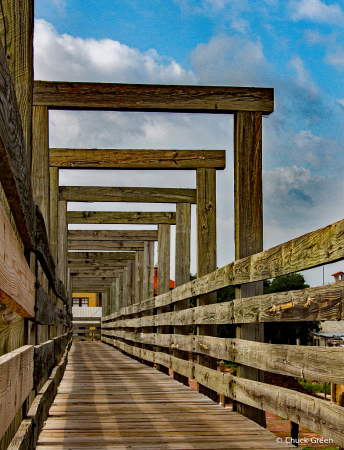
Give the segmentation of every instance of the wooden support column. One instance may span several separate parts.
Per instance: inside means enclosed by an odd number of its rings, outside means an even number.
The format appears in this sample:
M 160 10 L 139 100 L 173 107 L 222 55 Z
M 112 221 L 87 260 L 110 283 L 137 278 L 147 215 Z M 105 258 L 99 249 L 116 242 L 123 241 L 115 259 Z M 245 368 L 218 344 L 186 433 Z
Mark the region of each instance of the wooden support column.
M 263 250 L 263 225 L 262 192 L 262 114 L 258 112 L 237 112 L 235 116 L 234 129 L 234 170 L 235 176 L 234 180 L 235 200 L 235 258 L 240 259 Z M 264 325 L 256 324 L 242 324 L 236 328 L 236 337 L 243 339 L 264 342 Z M 236 290 L 236 298 L 244 298 L 263 294 L 263 281 L 239 286 Z M 264 411 L 242 404 L 238 404 L 237 408 L 239 412 L 262 426 L 266 426 Z M 238 366 L 237 375 L 249 379 L 264 382 L 264 372 L 247 366 Z
M 124 270 L 123 279 L 123 291 L 122 304 L 122 308 L 125 308 L 127 305 L 128 307 L 128 301 L 127 286 L 128 268 L 127 266 Z
M 154 241 L 145 241 L 144 245 L 143 260 L 143 293 L 142 295 L 144 301 L 149 298 L 153 298 L 154 294 Z M 153 333 L 155 328 L 151 327 L 143 327 L 142 330 L 143 333 Z M 154 314 L 154 310 L 150 310 L 142 313 L 142 317 L 150 316 Z M 145 344 L 141 347 L 153 351 L 153 346 Z M 154 363 L 147 361 L 143 360 L 143 363 L 149 366 L 153 366 Z
M 139 303 L 142 302 L 143 298 L 143 251 L 137 251 L 135 255 L 135 303 Z
M 67 245 L 67 223 L 66 219 L 67 207 L 67 201 L 59 201 L 58 204 L 58 246 L 57 271 L 57 275 L 61 280 L 64 285 L 66 285 L 67 277 L 68 256 Z
M 110 285 L 107 289 L 107 294 L 106 311 L 106 315 L 109 315 L 111 312 L 111 308 L 112 294 Z
M 31 176 L 34 199 L 42 214 L 45 222 L 48 236 L 49 238 L 50 218 L 50 190 L 49 157 L 49 121 L 48 108 L 44 106 L 33 107 L 32 114 L 32 163 Z M 49 325 L 37 325 L 37 344 L 42 343 L 49 339 Z M 36 266 L 37 270 L 36 275 L 39 282 L 46 292 L 49 292 L 49 283 L 38 261 L 36 261 Z
M 120 274 L 118 280 L 118 287 L 117 291 L 118 295 L 118 312 L 123 306 L 123 290 L 124 286 L 123 285 L 124 281 L 124 277 L 125 271 L 122 271 L 124 272 Z
M 117 312 L 119 309 L 119 277 L 118 275 L 115 279 L 115 280 L 113 283 L 113 290 L 114 302 L 112 306 L 112 312 Z
M 32 134 L 32 114 L 33 92 L 33 83 L 34 79 L 33 70 L 33 38 L 34 16 L 34 2 L 31 0 L 1 0 L 0 38 L 4 47 L 11 74 L 11 78 L 14 86 L 18 103 L 29 162 L 30 167 L 31 156 Z
M 183 203 L 178 203 L 176 206 L 176 241 L 175 264 L 175 285 L 176 287 L 190 281 L 190 249 L 191 227 L 191 204 Z M 174 349 L 173 356 L 189 361 L 189 352 Z M 189 326 L 174 326 L 174 333 L 176 334 L 189 335 Z M 189 300 L 185 300 L 174 304 L 174 311 L 177 311 L 189 308 Z M 188 377 L 181 375 L 176 372 L 173 373 L 173 378 L 182 383 L 188 386 Z
M 216 270 L 216 169 L 197 169 L 197 276 L 200 277 Z M 197 335 L 217 336 L 217 325 L 201 325 L 197 327 Z M 197 355 L 198 363 L 216 370 L 217 368 L 217 359 L 204 355 Z M 218 294 L 214 293 L 200 296 L 197 300 L 197 306 L 216 303 Z M 199 392 L 211 398 L 212 400 L 217 401 L 217 393 L 208 388 L 198 383 L 197 387 Z
M 159 295 L 170 291 L 170 225 L 160 224 L 158 227 L 158 279 L 157 294 Z M 157 326 L 157 333 L 165 334 L 169 333 L 169 326 Z M 163 373 L 168 374 L 168 368 L 157 363 L 157 369 Z M 171 309 L 168 305 L 167 307 L 163 307 L 157 308 L 157 314 L 167 312 Z M 157 346 L 157 351 L 163 352 L 164 351 L 167 353 L 170 350 L 164 350 L 163 347 Z
M 143 301 L 154 296 L 154 241 L 146 241 L 144 244 L 144 251 L 143 274 Z

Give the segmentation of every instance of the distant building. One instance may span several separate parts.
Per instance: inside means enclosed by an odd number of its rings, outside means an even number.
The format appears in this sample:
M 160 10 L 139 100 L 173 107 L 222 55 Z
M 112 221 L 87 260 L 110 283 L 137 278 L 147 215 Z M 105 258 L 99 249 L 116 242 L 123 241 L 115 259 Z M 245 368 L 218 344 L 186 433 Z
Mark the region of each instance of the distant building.
M 317 346 L 336 347 L 344 347 L 344 320 L 337 321 L 333 320 L 334 321 L 325 321 L 321 322 L 321 330 L 313 335 L 313 345 Z M 331 275 L 334 277 L 334 283 L 344 282 L 344 272 L 340 271 Z

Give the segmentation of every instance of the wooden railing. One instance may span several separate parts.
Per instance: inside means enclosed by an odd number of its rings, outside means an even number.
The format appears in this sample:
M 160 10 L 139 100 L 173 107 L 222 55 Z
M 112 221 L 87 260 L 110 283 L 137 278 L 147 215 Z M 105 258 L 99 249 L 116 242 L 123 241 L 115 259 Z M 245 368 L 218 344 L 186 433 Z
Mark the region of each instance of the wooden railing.
M 48 154 L 49 150 L 48 142 L 38 142 L 44 131 L 45 124 L 32 104 L 33 70 L 33 2 L 29 0 L 2 2 L 0 25 L 0 222 L 0 303 L 1 311 L 0 374 L 0 449 L 34 449 L 66 366 L 68 354 L 72 341 L 70 300 L 72 291 L 67 289 L 67 260 L 63 271 L 56 267 L 57 256 L 52 250 L 54 241 L 53 234 L 57 235 L 57 223 L 49 220 L 51 206 L 58 203 L 57 191 L 49 202 L 50 190 L 49 182 L 40 184 L 42 180 L 40 169 L 44 164 L 40 152 Z M 1 40 L 7 46 L 4 50 Z
M 203 365 L 173 356 L 170 351 L 177 349 L 183 351 L 229 361 L 268 372 L 337 384 L 344 384 L 344 348 L 333 348 L 270 344 L 237 338 L 227 339 L 210 336 L 150 333 L 144 332 L 145 327 L 234 324 L 276 322 L 295 322 L 344 319 L 344 283 L 279 293 L 255 296 L 226 302 L 161 313 L 156 313 L 156 308 L 174 305 L 191 298 L 210 293 L 231 285 L 239 285 L 287 274 L 344 259 L 344 219 L 273 248 L 236 261 L 207 275 L 180 286 L 169 292 L 123 308 L 102 318 L 102 340 L 126 353 L 142 360 L 164 366 L 242 404 L 248 405 L 280 416 L 334 441 L 338 445 L 344 446 L 344 408 L 319 398 L 281 387 L 223 373 Z

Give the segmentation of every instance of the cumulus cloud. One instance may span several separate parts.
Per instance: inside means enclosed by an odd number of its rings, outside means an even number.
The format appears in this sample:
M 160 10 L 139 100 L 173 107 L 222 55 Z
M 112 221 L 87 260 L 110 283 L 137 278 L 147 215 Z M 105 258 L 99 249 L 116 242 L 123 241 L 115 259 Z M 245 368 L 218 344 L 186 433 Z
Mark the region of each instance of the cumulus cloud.
M 153 49 L 143 52 L 110 39 L 95 40 L 91 38 L 85 39 L 71 36 L 67 34 L 60 35 L 52 25 L 42 19 L 36 19 L 35 24 L 35 78 L 56 81 L 92 81 L 132 83 L 138 82 L 145 83 L 190 84 L 195 84 L 197 80 L 193 72 L 184 70 L 174 59 L 163 58 Z
M 293 0 L 288 4 L 291 10 L 292 18 L 295 21 L 306 19 L 320 23 L 339 24 L 344 24 L 344 13 L 340 6 L 336 3 L 334 4 L 328 5 L 320 0 L 301 0 L 299 1 Z
M 264 74 L 268 71 L 269 65 L 264 55 L 262 45 L 259 40 L 254 41 L 238 36 L 219 35 L 212 37 L 208 43 L 204 44 L 200 44 L 191 52 L 191 61 L 196 73 L 199 74 L 201 84 L 223 84 L 245 86 L 249 86 L 258 85 Z
M 318 90 L 317 88 L 311 79 L 310 71 L 306 69 L 304 62 L 300 56 L 296 55 L 289 63 L 291 68 L 295 69 L 297 77 L 297 83 L 303 88 L 307 88 L 308 91 L 314 95 L 318 95 Z

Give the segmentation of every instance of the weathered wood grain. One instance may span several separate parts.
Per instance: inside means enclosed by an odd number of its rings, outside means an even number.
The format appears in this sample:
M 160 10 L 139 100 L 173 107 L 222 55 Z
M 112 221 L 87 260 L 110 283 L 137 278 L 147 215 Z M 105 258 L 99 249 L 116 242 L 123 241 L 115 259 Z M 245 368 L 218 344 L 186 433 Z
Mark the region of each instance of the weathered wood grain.
M 87 110 L 94 109 L 124 111 L 191 112 L 196 113 L 229 113 L 242 110 L 247 111 L 261 111 L 267 114 L 273 112 L 274 98 L 274 89 L 266 88 L 224 87 L 217 86 L 157 85 L 128 84 L 59 82 L 35 81 L 34 86 L 33 105 L 45 105 L 52 109 L 78 109 Z
M 258 112 L 240 112 L 235 113 L 234 128 L 234 192 L 235 214 L 235 258 L 239 260 L 257 253 L 263 250 L 263 222 L 262 183 L 262 114 Z M 236 328 L 236 337 L 248 340 L 264 342 L 264 325 L 260 322 L 239 324 Z M 247 405 L 237 404 L 237 411 L 264 427 L 266 426 L 265 412 Z M 263 282 L 256 282 L 236 287 L 236 298 L 243 298 L 263 294 Z M 249 366 L 237 365 L 237 376 L 263 382 L 265 373 Z
M 20 246 L 4 210 L 0 203 L 0 301 L 23 317 L 32 318 L 36 315 L 34 309 L 35 303 L 35 278 L 30 269 L 23 254 Z
M 34 427 L 32 419 L 24 419 L 12 440 L 7 450 L 33 450 L 33 438 L 34 432 L 33 434 Z
M 97 211 L 67 211 L 67 223 L 76 224 L 88 223 L 97 224 L 158 224 L 163 223 L 175 225 L 176 221 L 176 212 L 119 212 Z
M 34 347 L 34 387 L 37 387 L 42 379 L 46 376 L 49 376 L 51 370 L 55 363 L 54 344 L 54 340 L 50 340 Z
M 168 305 L 196 296 L 213 292 L 227 286 L 259 281 L 310 268 L 344 259 L 344 219 L 328 226 L 302 236 L 267 250 L 231 263 L 215 271 L 177 287 L 170 292 L 156 297 L 154 301 L 156 307 Z M 271 322 L 273 317 L 278 317 L 277 309 L 273 307 L 277 293 L 270 297 L 269 315 Z M 320 315 L 330 317 L 319 320 L 336 320 L 336 313 L 326 312 L 325 303 Z M 144 312 L 146 302 L 142 302 L 139 307 Z M 151 307 L 150 298 L 147 302 L 149 310 Z M 307 318 L 303 320 L 316 320 Z
M 180 203 L 176 205 L 176 228 L 175 251 L 175 286 L 182 285 L 190 280 L 190 273 L 191 227 L 191 205 Z M 189 360 L 189 353 L 176 348 L 172 351 L 174 356 L 185 360 Z M 174 304 L 174 311 L 177 311 L 190 308 L 188 299 Z M 188 386 L 188 378 L 173 371 L 173 378 L 187 386 Z M 174 327 L 174 334 L 189 334 L 189 326 Z
M 110 241 L 108 240 L 131 241 L 158 241 L 158 230 L 68 230 L 67 235 L 68 240 L 94 240 L 96 241 L 101 240 Z
M 215 270 L 217 266 L 216 215 L 216 169 L 197 169 L 197 276 L 201 277 Z M 216 336 L 217 332 L 217 326 L 203 323 L 197 327 L 197 335 L 207 335 Z M 217 293 L 210 293 L 212 294 L 202 295 L 197 298 L 197 306 L 215 304 L 217 300 Z M 215 370 L 217 366 L 217 361 L 209 356 L 197 355 L 198 363 L 211 368 Z M 198 383 L 197 390 L 217 402 L 217 393 Z
M 183 351 L 201 353 L 212 357 L 250 366 L 258 369 L 293 377 L 343 384 L 344 376 L 342 369 L 344 362 L 344 348 L 313 347 L 303 346 L 268 344 L 240 339 L 230 339 L 207 336 L 186 336 L 175 334 L 163 334 L 143 333 L 114 329 L 102 328 L 102 335 L 109 337 L 115 337 L 143 344 L 158 345 L 172 349 L 178 348 Z
M 122 187 L 70 186 L 59 186 L 59 200 L 73 201 L 78 202 L 104 202 L 134 202 L 157 203 L 176 203 L 180 202 L 185 203 L 196 203 L 196 189 L 162 188 L 150 188 L 128 187 Z
M 120 252 L 68 252 L 68 261 L 72 261 L 85 260 L 93 262 L 99 260 L 124 260 L 135 259 L 135 252 Z
M 178 372 L 195 380 L 205 386 L 237 401 L 256 408 L 262 409 L 299 424 L 325 437 L 333 439 L 337 444 L 342 445 L 344 441 L 342 426 L 344 418 L 344 409 L 339 406 L 299 392 L 277 386 L 270 385 L 253 380 L 237 377 L 193 363 L 179 359 L 166 354 L 153 352 L 135 347 L 111 338 L 101 338 L 106 342 L 117 347 L 130 354 L 151 361 L 156 362 L 172 369 L 177 368 Z
M 108 241 L 102 240 L 67 240 L 68 251 L 79 250 L 99 251 L 100 252 L 106 250 L 116 250 L 133 251 L 144 250 L 144 241 L 133 241 L 119 240 L 115 241 L 109 240 Z
M 33 79 L 33 37 L 34 15 L 34 9 L 32 1 L 28 0 L 21 1 L 3 0 L 1 4 L 0 34 L 2 42 L 5 48 L 5 54 L 9 67 L 12 81 L 14 86 L 23 129 L 23 133 L 26 144 L 26 148 L 29 162 L 31 158 L 32 117 Z
M 36 292 L 35 320 L 38 323 L 42 325 L 57 325 L 57 320 L 55 304 L 54 300 L 49 296 L 42 286 L 38 286 Z
M 158 255 L 157 294 L 159 295 L 170 291 L 170 252 L 171 226 L 166 224 L 160 224 L 158 227 Z M 158 326 L 157 333 L 169 333 L 169 325 L 163 324 L 162 326 Z M 157 364 L 157 369 L 162 372 L 167 374 L 168 370 L 164 365 Z M 157 314 L 163 313 L 169 310 L 169 307 L 162 307 L 157 309 Z M 158 346 L 156 349 L 157 352 L 163 352 L 167 350 Z M 155 316 L 150 316 L 146 318 L 148 322 L 147 326 L 151 326 L 149 320 Z M 139 321 L 141 319 L 138 318 L 133 320 Z
M 25 139 L 22 128 L 19 109 L 17 104 L 15 92 L 11 78 L 7 60 L 2 43 L 0 45 L 0 97 L 1 101 L 0 122 L 0 181 L 5 193 L 19 233 L 22 240 L 26 248 L 33 250 L 35 245 L 35 233 L 36 220 L 35 215 L 36 209 L 33 199 L 31 181 L 28 158 L 26 151 Z
M 24 346 L 12 352 L 0 357 L 0 402 L 1 406 L 0 413 L 0 438 L 2 437 L 21 406 L 33 387 L 33 376 L 34 366 L 33 355 L 34 351 L 33 346 Z
M 182 311 L 159 314 L 150 319 L 141 318 L 139 322 L 129 318 L 121 320 L 121 316 L 129 315 L 140 311 L 149 310 L 160 306 L 161 302 L 157 301 L 158 297 L 146 301 L 139 305 L 134 305 L 104 318 L 104 320 L 115 320 L 116 326 L 135 327 L 164 325 L 168 323 L 172 325 L 213 324 L 226 324 L 268 322 L 294 322 L 328 320 L 343 320 L 344 283 L 340 282 L 336 284 L 279 293 L 269 294 L 248 298 L 238 299 L 228 302 L 201 306 Z M 148 320 L 154 321 L 148 324 Z
M 50 166 L 64 168 L 68 167 L 75 168 L 97 168 L 134 169 L 196 169 L 200 167 L 221 169 L 225 169 L 225 150 L 139 150 L 117 149 L 79 149 L 57 148 L 50 148 Z
M 19 348 L 25 345 L 26 341 L 24 319 L 18 314 L 4 304 L 0 302 L 0 337 L 1 335 L 0 344 L 0 356 L 10 352 Z
M 78 278 L 95 277 L 116 277 L 121 273 L 124 271 L 124 267 L 117 268 L 115 267 L 116 268 L 104 269 L 98 269 L 94 268 L 86 269 L 85 268 L 81 269 L 72 269 L 71 272 L 71 276 L 73 280 L 77 280 Z
M 92 261 L 86 260 L 70 261 L 69 260 L 68 267 L 71 272 L 73 272 L 76 270 L 108 270 L 122 268 L 126 267 L 127 260 L 96 260 Z

